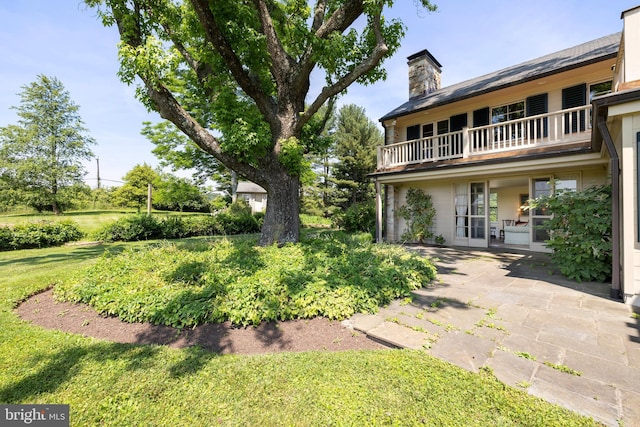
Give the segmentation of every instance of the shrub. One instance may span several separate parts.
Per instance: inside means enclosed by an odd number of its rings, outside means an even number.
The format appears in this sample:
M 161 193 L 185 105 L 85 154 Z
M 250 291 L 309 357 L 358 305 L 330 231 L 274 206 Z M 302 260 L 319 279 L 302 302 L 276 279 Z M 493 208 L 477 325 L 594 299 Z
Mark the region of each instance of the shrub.
M 546 221 L 542 228 L 549 230 L 549 238 L 546 242 L 547 247 L 554 250 L 551 256 L 552 261 L 558 266 L 562 274 L 573 280 L 580 281 L 607 281 L 611 278 L 612 256 L 612 237 L 611 186 L 594 186 L 581 191 L 559 191 L 555 194 L 538 198 L 530 202 L 531 209 L 546 207 L 553 216 L 550 220 Z
M 363 202 L 350 205 L 343 214 L 337 216 L 337 224 L 340 228 L 349 233 L 365 232 L 375 234 L 375 222 L 376 218 L 375 213 L 375 206 L 373 202 Z
M 98 231 L 95 235 L 97 239 L 105 241 L 133 241 L 153 239 L 163 237 L 162 228 L 160 223 L 153 215 L 140 214 L 129 216 L 121 218 L 115 222 L 107 225 Z
M 358 312 L 373 312 L 393 299 L 408 296 L 411 290 L 426 286 L 435 276 L 435 267 L 426 259 L 395 246 L 372 244 L 370 234 L 351 236 L 339 233 L 324 232 L 294 245 L 257 247 L 253 239 L 227 240 L 195 243 L 192 247 L 167 243 L 139 248 L 130 248 L 119 254 L 105 256 L 96 263 L 55 288 L 58 298 L 91 304 L 98 312 L 117 316 L 128 322 L 150 322 L 188 328 L 208 321 L 220 322 L 228 320 L 240 325 L 256 325 L 263 321 L 282 320 L 322 316 L 332 319 L 344 319 Z
M 259 215 L 255 215 L 240 209 L 223 212 L 214 216 L 209 215 L 185 216 L 170 216 L 163 218 L 141 214 L 122 218 L 111 224 L 106 225 L 93 236 L 97 239 L 110 242 L 117 241 L 133 241 L 164 238 L 168 239 L 198 236 L 245 234 L 260 232 L 262 222 L 258 221 Z
M 399 208 L 397 212 L 399 216 L 407 221 L 407 230 L 402 234 L 402 239 L 409 241 L 415 241 L 422 243 L 426 240 L 433 238 L 434 234 L 432 230 L 436 212 L 432 202 L 431 196 L 418 189 L 410 188 L 407 193 L 406 200 L 406 204 Z
M 66 221 L 42 221 L 29 223 L 19 224 L 12 228 L 6 227 L 0 228 L 0 250 L 20 249 L 41 248 L 61 245 L 71 241 L 79 240 L 84 234 L 76 223 L 72 221 L 64 220 Z

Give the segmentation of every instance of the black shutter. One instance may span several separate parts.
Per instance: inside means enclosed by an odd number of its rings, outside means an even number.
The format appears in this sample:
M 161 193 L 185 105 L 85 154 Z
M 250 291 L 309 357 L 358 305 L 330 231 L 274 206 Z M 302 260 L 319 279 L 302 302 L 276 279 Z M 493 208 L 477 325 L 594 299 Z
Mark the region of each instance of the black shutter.
M 419 159 L 420 143 L 419 141 L 415 141 L 409 146 L 409 150 L 407 154 L 408 156 L 407 160 L 411 162 L 415 161 Z M 407 141 L 416 140 L 420 138 L 420 131 L 421 125 L 415 125 L 407 127 Z
M 490 124 L 490 111 L 489 107 L 487 107 L 482 109 L 476 110 L 473 113 L 473 125 L 474 127 L 478 127 L 488 125 Z
M 459 131 L 463 129 L 467 124 L 467 114 L 465 113 L 463 114 L 456 115 L 450 117 L 450 131 L 453 132 Z
M 533 96 L 526 98 L 526 116 L 533 116 L 548 113 L 548 93 Z M 534 121 L 530 122 L 530 137 L 548 137 L 548 118 L 538 119 Z
M 489 107 L 485 107 L 485 108 L 473 111 L 473 127 L 478 127 L 485 126 L 490 124 L 490 111 Z M 472 141 L 473 147 L 475 149 L 482 147 L 486 148 L 488 143 L 488 130 L 486 129 L 480 133 L 476 132 L 474 137 Z
M 568 109 L 586 105 L 587 84 L 581 84 L 573 87 L 562 89 L 562 109 Z M 574 133 L 578 131 L 578 125 L 580 131 L 584 131 L 586 127 L 585 120 L 585 112 L 580 110 L 580 115 L 576 112 L 565 114 L 564 120 L 565 126 L 565 133 Z
M 411 126 L 407 127 L 407 141 L 408 141 L 421 138 L 420 137 L 420 125 L 413 125 L 415 126 Z

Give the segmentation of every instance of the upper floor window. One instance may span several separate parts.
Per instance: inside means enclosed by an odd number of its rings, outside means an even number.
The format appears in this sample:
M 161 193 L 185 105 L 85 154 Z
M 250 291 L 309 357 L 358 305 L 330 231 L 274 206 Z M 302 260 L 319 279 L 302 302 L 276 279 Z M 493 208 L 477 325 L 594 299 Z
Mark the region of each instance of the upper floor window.
M 589 90 L 589 101 L 591 101 L 594 97 L 601 96 L 612 92 L 612 81 L 605 81 L 607 82 L 602 82 L 590 85 Z
M 519 102 L 492 108 L 491 115 L 491 122 L 494 124 L 515 120 L 525 117 L 525 105 L 524 101 L 519 101 Z

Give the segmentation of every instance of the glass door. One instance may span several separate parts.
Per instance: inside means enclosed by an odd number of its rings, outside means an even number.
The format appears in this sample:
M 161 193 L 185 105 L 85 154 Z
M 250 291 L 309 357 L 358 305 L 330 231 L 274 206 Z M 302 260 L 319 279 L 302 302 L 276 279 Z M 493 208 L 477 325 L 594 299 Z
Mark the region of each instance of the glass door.
M 544 206 L 540 206 L 530 210 L 530 229 L 531 241 L 530 248 L 535 251 L 550 252 L 544 242 L 549 239 L 549 232 L 544 226 L 545 221 L 551 218 L 549 210 Z M 531 199 L 535 199 L 541 196 L 549 196 L 552 192 L 552 182 L 551 177 L 543 177 L 541 178 L 532 178 L 530 182 L 530 189 Z
M 454 236 L 455 243 L 463 246 L 482 247 L 488 247 L 488 215 L 489 211 L 488 206 L 488 185 L 485 181 L 475 183 L 459 183 L 454 185 L 454 189 L 455 193 L 454 202 L 455 215 L 454 222 L 455 231 Z
M 470 204 L 469 209 L 470 213 L 469 218 L 469 225 L 470 231 L 469 246 L 480 247 L 488 247 L 487 230 L 488 200 L 487 193 L 487 186 L 486 182 L 480 182 L 476 183 L 470 183 Z

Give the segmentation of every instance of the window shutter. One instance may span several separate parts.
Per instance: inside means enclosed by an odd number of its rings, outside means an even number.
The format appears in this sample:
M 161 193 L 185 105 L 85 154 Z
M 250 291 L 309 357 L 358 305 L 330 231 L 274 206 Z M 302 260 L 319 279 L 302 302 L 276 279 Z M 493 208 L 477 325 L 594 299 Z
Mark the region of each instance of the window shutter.
M 490 111 L 489 107 L 487 107 L 482 109 L 476 110 L 473 113 L 473 125 L 474 127 L 478 127 L 488 125 L 490 124 Z
M 533 96 L 526 98 L 526 116 L 532 116 L 548 113 L 548 93 Z M 534 121 L 530 122 L 530 135 L 536 138 L 548 136 L 548 118 L 538 119 Z
M 562 89 L 562 109 L 568 109 L 586 105 L 587 84 L 582 84 L 573 87 Z M 574 133 L 578 131 L 578 125 L 580 131 L 584 131 L 586 127 L 585 122 L 585 112 L 581 110 L 579 115 L 578 112 L 569 113 L 565 114 L 564 120 L 565 126 L 565 133 Z
M 563 105 L 562 108 L 565 109 L 577 107 L 584 105 L 586 105 L 586 84 L 581 84 L 573 87 L 562 89 L 562 101 Z
M 415 126 L 411 126 L 407 127 L 407 141 L 408 141 L 421 138 L 420 137 L 420 125 L 413 125 Z
M 465 113 L 463 114 L 456 115 L 450 117 L 450 127 L 451 127 L 450 131 L 453 132 L 459 131 L 463 129 L 467 124 L 467 114 Z

